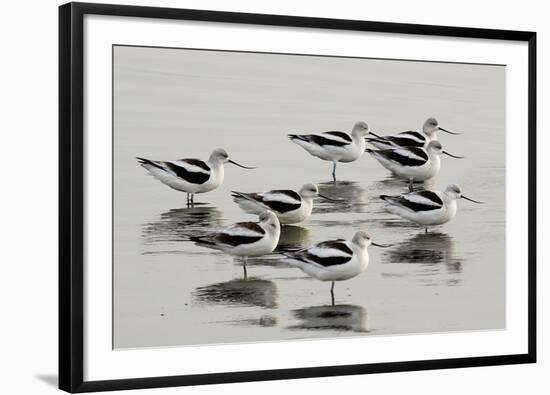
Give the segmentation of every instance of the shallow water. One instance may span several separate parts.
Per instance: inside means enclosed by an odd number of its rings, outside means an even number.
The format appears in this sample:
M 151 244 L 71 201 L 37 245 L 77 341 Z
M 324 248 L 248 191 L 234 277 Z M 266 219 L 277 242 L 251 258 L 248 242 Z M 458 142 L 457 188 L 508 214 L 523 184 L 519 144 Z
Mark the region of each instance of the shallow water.
M 361 336 L 492 329 L 505 327 L 505 215 L 504 66 L 490 66 L 180 50 L 115 47 L 114 77 L 114 347 L 119 348 L 266 341 L 318 337 Z M 488 203 L 481 206 L 462 200 L 454 221 L 427 232 L 384 211 L 379 195 L 406 192 L 406 184 L 393 178 L 368 154 L 353 163 L 337 165 L 338 185 L 331 184 L 330 164 L 312 157 L 285 137 L 287 133 L 350 129 L 357 120 L 365 120 L 377 134 L 419 128 L 428 116 L 436 116 L 444 128 L 464 134 L 456 136 L 439 134 L 445 150 L 467 159 L 442 158 L 442 170 L 431 187 L 440 189 L 453 182 L 461 186 L 465 195 Z M 230 197 L 230 190 L 249 192 L 283 188 L 297 189 L 306 182 L 317 182 L 322 194 L 346 201 L 335 203 L 316 198 L 312 215 L 307 222 L 282 228 L 280 247 L 299 247 L 332 238 L 349 238 L 358 230 L 367 230 L 376 242 L 393 245 L 385 249 L 369 247 L 370 265 L 363 274 L 335 286 L 336 306 L 330 306 L 330 284 L 311 279 L 277 255 L 248 259 L 248 278 L 244 281 L 242 263 L 220 252 L 205 249 L 188 242 L 187 238 L 242 220 L 255 220 L 254 216 L 243 213 Z M 215 147 L 225 147 L 233 160 L 259 169 L 245 170 L 227 164 L 225 182 L 219 189 L 196 197 L 196 207 L 186 208 L 185 194 L 169 189 L 152 178 L 136 163 L 135 156 L 162 159 L 193 157 L 206 159 Z

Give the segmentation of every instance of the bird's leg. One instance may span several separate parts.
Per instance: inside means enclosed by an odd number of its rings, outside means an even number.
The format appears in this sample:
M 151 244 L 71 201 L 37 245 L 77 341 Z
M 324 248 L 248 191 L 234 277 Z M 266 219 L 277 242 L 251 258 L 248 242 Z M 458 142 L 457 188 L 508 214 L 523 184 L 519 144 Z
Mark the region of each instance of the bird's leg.
M 409 178 L 409 192 L 413 192 L 414 190 L 413 182 L 413 178 L 411 178 L 413 177 Z
M 428 233 L 428 227 L 425 227 L 425 233 Z
M 190 195 L 187 191 L 186 195 L 186 199 L 187 207 L 191 206 L 190 205 Z
M 334 184 L 336 184 L 336 167 L 337 163 L 335 162 L 333 162 L 333 164 L 332 175 Z
M 191 206 L 194 207 L 194 193 L 191 193 L 190 196 L 191 196 L 190 199 Z
M 335 303 L 334 292 L 334 287 L 335 283 L 333 280 L 332 282 L 330 291 L 331 295 L 331 303 L 333 307 Z
M 247 266 L 246 268 L 247 257 L 245 257 L 247 256 L 243 257 L 243 272 L 244 280 L 247 280 Z

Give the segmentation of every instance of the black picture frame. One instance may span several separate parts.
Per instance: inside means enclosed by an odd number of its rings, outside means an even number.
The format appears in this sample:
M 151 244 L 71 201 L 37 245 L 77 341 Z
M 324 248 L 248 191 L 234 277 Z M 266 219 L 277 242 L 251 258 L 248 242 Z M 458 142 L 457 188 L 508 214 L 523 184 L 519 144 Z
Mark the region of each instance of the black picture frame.
M 85 392 L 257 381 L 392 372 L 529 363 L 536 362 L 536 32 L 453 27 L 289 16 L 119 5 L 80 3 L 69 3 L 59 7 L 59 388 L 69 392 Z M 84 349 L 83 334 L 84 300 L 83 241 L 85 224 L 83 218 L 84 181 L 83 88 L 83 19 L 87 14 L 197 21 L 345 30 L 483 39 L 520 41 L 528 43 L 528 233 L 528 351 L 524 354 L 350 365 L 342 366 L 324 366 L 303 368 L 154 377 L 99 381 L 84 381 Z

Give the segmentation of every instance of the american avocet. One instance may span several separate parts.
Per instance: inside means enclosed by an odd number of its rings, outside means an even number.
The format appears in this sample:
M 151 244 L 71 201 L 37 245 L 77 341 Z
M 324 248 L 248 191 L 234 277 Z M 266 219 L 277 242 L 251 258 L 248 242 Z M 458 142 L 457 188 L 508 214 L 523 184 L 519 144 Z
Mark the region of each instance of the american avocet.
M 194 204 L 194 194 L 212 191 L 222 184 L 224 177 L 224 164 L 231 163 L 242 168 L 249 169 L 255 169 L 252 167 L 247 167 L 230 160 L 228 154 L 224 149 L 218 148 L 213 151 L 207 161 L 203 161 L 198 159 L 182 159 L 170 161 L 159 161 L 142 158 L 137 158 L 139 164 L 147 170 L 153 176 L 164 184 L 178 191 L 187 192 L 187 204 Z
M 444 192 L 425 190 L 395 196 L 381 195 L 380 198 L 387 202 L 384 208 L 389 212 L 397 215 L 409 221 L 425 227 L 425 231 L 428 232 L 428 226 L 444 224 L 449 221 L 456 215 L 457 205 L 456 201 L 461 198 L 476 203 L 481 204 L 481 202 L 471 199 L 463 195 L 460 188 L 456 185 L 452 184 L 447 186 Z
M 334 285 L 335 281 L 343 281 L 354 277 L 358 275 L 367 268 L 369 261 L 369 256 L 366 248 L 371 244 L 380 247 L 387 247 L 382 245 L 374 243 L 366 232 L 362 231 L 358 231 L 350 241 L 340 239 L 321 242 L 309 248 L 291 252 L 284 253 L 287 257 L 292 259 L 291 264 L 297 267 L 310 276 L 322 281 L 331 281 L 331 294 L 332 304 L 334 304 Z
M 438 139 L 437 132 L 442 131 L 449 134 L 458 135 L 461 133 L 455 133 L 440 127 L 438 121 L 434 118 L 428 118 L 424 123 L 421 131 L 407 131 L 395 134 L 383 136 L 380 136 L 372 132 L 368 132 L 375 137 L 367 137 L 365 141 L 380 149 L 387 149 L 403 147 L 425 147 L 431 141 Z
M 302 186 L 298 192 L 291 190 L 274 190 L 258 193 L 247 193 L 232 191 L 232 195 L 236 203 L 246 212 L 252 214 L 258 214 L 267 210 L 274 212 L 277 216 L 281 224 L 290 224 L 303 222 L 311 215 L 313 203 L 313 198 L 318 196 L 331 201 L 337 201 L 319 193 L 317 185 L 309 183 Z
M 437 141 L 431 141 L 426 148 L 416 147 L 407 147 L 382 150 L 376 150 L 366 149 L 367 152 L 376 159 L 383 166 L 399 177 L 409 181 L 409 190 L 413 191 L 413 181 L 426 181 L 436 176 L 440 169 L 440 155 L 445 154 L 454 158 L 461 158 L 463 157 L 454 156 L 443 150 L 442 145 Z
M 336 166 L 337 162 L 352 162 L 358 159 L 363 154 L 366 145 L 364 137 L 368 134 L 368 125 L 363 121 L 355 123 L 351 134 L 340 131 L 331 131 L 320 133 L 303 135 L 293 134 L 288 135 L 290 140 L 302 147 L 310 154 L 323 160 L 329 161 L 333 163 L 332 174 L 334 183 L 336 180 Z
M 259 215 L 259 222 L 240 222 L 218 231 L 203 236 L 195 237 L 191 237 L 190 240 L 195 242 L 199 245 L 209 248 L 220 250 L 231 255 L 243 258 L 243 266 L 245 278 L 246 278 L 246 258 L 260 256 L 271 253 L 277 246 L 280 236 L 280 223 L 276 215 L 272 212 L 266 211 Z

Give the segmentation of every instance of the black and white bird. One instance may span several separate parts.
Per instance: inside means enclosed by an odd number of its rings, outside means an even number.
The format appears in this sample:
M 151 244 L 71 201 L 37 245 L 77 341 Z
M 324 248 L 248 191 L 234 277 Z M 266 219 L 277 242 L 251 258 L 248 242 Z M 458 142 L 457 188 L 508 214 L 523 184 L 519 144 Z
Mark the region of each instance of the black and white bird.
M 341 162 L 346 163 L 355 161 L 362 156 L 366 146 L 365 137 L 368 133 L 368 125 L 364 122 L 360 121 L 355 124 L 352 130 L 351 134 L 340 131 L 331 131 L 313 134 L 288 134 L 290 140 L 303 148 L 313 156 L 333 163 L 332 170 L 333 181 L 336 182 L 336 163 Z
M 236 203 L 246 212 L 252 214 L 258 214 L 267 210 L 274 212 L 277 216 L 281 224 L 292 224 L 305 221 L 311 214 L 313 206 L 313 198 L 320 197 L 332 201 L 339 201 L 330 198 L 319 193 L 317 185 L 309 183 L 302 186 L 298 192 L 291 190 L 273 190 L 257 193 L 247 193 L 232 191 L 232 195 Z
M 457 185 L 451 184 L 446 187 L 445 192 L 425 190 L 394 196 L 382 195 L 379 197 L 387 203 L 384 207 L 387 211 L 419 225 L 425 227 L 426 233 L 428 230 L 428 226 L 440 225 L 450 221 L 456 215 L 457 207 L 457 200 L 461 198 L 476 203 L 481 204 L 481 202 L 471 199 L 463 195 L 461 190 Z
M 367 137 L 366 141 L 372 145 L 379 149 L 388 149 L 404 147 L 426 147 L 430 141 L 438 140 L 437 132 L 440 131 L 454 135 L 458 135 L 461 133 L 455 133 L 441 127 L 435 118 L 428 118 L 424 123 L 421 131 L 407 131 L 385 136 L 380 136 L 372 132 L 368 132 L 375 137 Z
M 418 181 L 425 181 L 431 179 L 437 175 L 441 166 L 440 156 L 443 154 L 456 158 L 462 158 L 451 154 L 443 150 L 441 143 L 437 141 L 430 141 L 426 148 L 418 147 L 407 147 L 379 150 L 365 149 L 372 156 L 384 167 L 399 177 L 409 181 L 409 190 L 413 191 L 413 182 Z
M 230 163 L 245 169 L 255 169 L 252 167 L 247 167 L 239 164 L 229 159 L 227 152 L 223 148 L 218 148 L 213 151 L 207 161 L 203 161 L 199 159 L 182 159 L 170 161 L 159 161 L 142 158 L 137 158 L 139 164 L 143 167 L 154 177 L 166 185 L 178 191 L 187 192 L 187 204 L 194 204 L 194 194 L 208 192 L 214 190 L 222 184 L 224 179 L 224 164 Z
M 279 241 L 281 230 L 279 221 L 276 215 L 268 210 L 259 215 L 259 222 L 241 222 L 237 223 L 218 231 L 213 232 L 203 236 L 191 237 L 190 240 L 201 246 L 222 251 L 230 255 L 243 258 L 243 267 L 246 279 L 246 259 L 249 257 L 255 257 L 265 255 L 271 253 L 276 247 Z
M 285 253 L 286 256 L 291 259 L 290 264 L 300 269 L 310 276 L 322 281 L 331 281 L 331 291 L 332 304 L 334 304 L 334 285 L 335 281 L 345 281 L 358 275 L 366 269 L 369 263 L 368 246 L 372 245 L 380 247 L 388 247 L 373 242 L 368 234 L 363 231 L 357 231 L 351 240 L 338 239 L 321 242 L 309 248 Z

